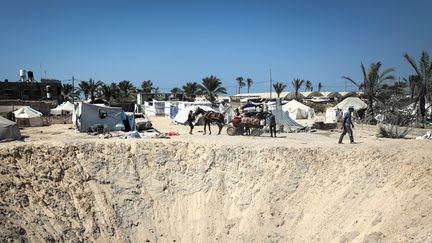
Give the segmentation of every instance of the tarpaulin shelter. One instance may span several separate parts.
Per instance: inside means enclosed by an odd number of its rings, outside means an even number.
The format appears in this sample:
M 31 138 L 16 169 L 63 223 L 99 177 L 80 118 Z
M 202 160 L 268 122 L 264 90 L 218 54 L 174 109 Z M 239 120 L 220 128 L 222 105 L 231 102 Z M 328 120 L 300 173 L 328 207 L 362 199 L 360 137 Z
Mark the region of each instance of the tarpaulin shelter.
M 72 114 L 74 109 L 74 104 L 68 101 L 64 103 L 60 105 L 59 104 L 56 108 L 52 109 L 51 109 L 50 113 L 53 115 L 65 115 Z
M 187 122 L 189 111 L 191 111 L 195 112 L 195 110 L 199 107 L 203 109 L 205 111 L 216 111 L 212 108 L 207 106 L 190 106 L 183 108 L 184 109 L 178 111 L 178 112 L 174 118 L 174 121 L 181 124 L 185 124 Z
M 0 141 L 14 140 L 19 139 L 21 138 L 21 134 L 19 129 L 15 122 L 9 120 L 1 116 L 0 117 Z
M 282 125 L 290 127 L 298 128 L 299 129 L 303 128 L 305 127 L 301 125 L 291 118 L 290 117 L 288 114 L 289 113 L 282 110 L 273 110 L 272 113 L 275 117 L 276 124 L 278 125 Z
M 343 111 L 347 111 L 349 107 L 349 106 L 353 106 L 355 111 L 361 110 L 363 109 L 367 109 L 367 104 L 357 97 L 348 97 L 343 100 L 334 107 L 333 108 L 341 109 Z
M 130 127 L 134 126 L 130 122 L 124 111 L 119 107 L 111 107 L 103 105 L 98 105 L 83 103 L 79 103 L 77 107 L 74 110 L 72 120 L 76 127 L 79 132 L 88 132 L 90 127 L 97 125 L 103 125 L 106 130 L 110 131 L 114 131 L 125 130 L 125 123 L 129 124 Z
M 295 100 L 292 100 L 286 104 L 282 106 L 282 110 L 287 112 L 289 113 L 289 117 L 295 120 L 296 119 L 310 119 L 315 117 L 315 113 L 313 109 L 312 108 L 301 103 Z
M 29 106 L 26 106 L 21 108 L 14 112 L 13 112 L 15 116 L 16 119 L 16 123 L 21 126 L 43 126 L 42 113 L 34 109 Z

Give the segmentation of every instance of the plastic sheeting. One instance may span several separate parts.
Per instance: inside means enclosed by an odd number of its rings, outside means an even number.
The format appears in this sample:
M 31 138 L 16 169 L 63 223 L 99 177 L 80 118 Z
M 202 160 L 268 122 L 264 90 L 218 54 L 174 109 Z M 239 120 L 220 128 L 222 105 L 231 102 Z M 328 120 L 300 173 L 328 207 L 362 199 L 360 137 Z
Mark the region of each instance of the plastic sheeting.
M 84 103 L 80 103 L 74 111 L 73 120 L 77 130 L 80 132 L 87 132 L 90 127 L 100 123 L 103 127 L 111 131 L 117 131 L 125 129 L 124 121 L 129 119 L 120 107 L 114 107 L 102 106 Z M 134 123 L 129 125 L 134 126 Z
M 1 116 L 0 117 L 0 141 L 11 140 L 21 139 L 21 134 L 19 129 L 15 122 L 9 120 Z

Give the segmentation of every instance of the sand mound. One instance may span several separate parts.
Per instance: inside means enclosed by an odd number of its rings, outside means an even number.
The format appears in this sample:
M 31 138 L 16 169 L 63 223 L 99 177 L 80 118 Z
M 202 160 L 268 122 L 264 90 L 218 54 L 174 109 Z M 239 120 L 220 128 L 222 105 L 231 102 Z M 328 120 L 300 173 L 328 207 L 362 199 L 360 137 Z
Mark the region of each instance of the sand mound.
M 89 142 L 84 143 L 21 145 L 8 146 L 0 151 L 0 242 L 10 239 L 38 242 L 42 241 L 153 242 L 214 242 L 218 241 L 243 242 L 396 242 L 421 242 L 432 241 L 432 167 L 431 160 L 432 151 L 427 151 L 419 160 L 412 160 L 413 153 L 408 152 L 392 153 L 375 148 L 366 151 L 362 148 L 339 151 L 329 148 L 270 148 L 262 149 L 216 145 L 203 145 L 187 142 L 129 141 Z

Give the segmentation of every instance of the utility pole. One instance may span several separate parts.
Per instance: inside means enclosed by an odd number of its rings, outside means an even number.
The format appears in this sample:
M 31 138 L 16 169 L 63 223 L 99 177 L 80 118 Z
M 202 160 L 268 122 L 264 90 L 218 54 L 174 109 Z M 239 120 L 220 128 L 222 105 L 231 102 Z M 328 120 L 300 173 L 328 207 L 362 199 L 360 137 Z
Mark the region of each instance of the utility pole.
M 75 96 L 74 98 L 75 93 L 74 95 L 75 90 L 74 81 L 74 79 L 75 81 L 74 76 L 72 76 L 72 87 L 73 85 L 72 94 L 72 102 L 74 105 L 74 100 Z
M 271 71 L 271 67 L 270 69 L 270 99 L 272 99 L 272 80 Z

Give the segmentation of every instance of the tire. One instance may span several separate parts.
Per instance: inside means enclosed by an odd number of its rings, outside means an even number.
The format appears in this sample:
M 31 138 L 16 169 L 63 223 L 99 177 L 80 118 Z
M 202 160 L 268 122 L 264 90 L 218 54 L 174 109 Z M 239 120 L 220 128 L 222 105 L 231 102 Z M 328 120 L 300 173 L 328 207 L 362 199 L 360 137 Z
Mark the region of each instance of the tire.
M 228 135 L 232 136 L 236 135 L 236 131 L 235 127 L 229 126 L 231 127 L 226 128 L 228 129 L 226 130 Z
M 260 136 L 261 134 L 260 130 L 255 128 L 251 130 L 251 135 L 254 136 Z

